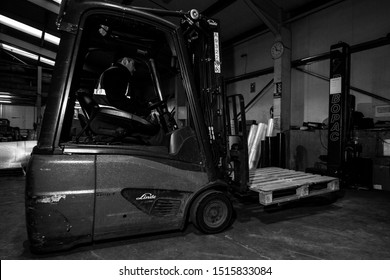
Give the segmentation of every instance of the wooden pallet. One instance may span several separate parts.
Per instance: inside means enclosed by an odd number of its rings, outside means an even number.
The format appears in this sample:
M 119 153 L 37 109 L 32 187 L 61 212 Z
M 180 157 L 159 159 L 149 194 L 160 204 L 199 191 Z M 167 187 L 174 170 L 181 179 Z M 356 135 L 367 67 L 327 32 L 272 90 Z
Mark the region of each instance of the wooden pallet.
M 337 191 L 339 188 L 339 181 L 337 178 L 308 173 L 273 167 L 263 168 L 250 171 L 249 176 L 249 189 L 259 193 L 259 200 L 261 205 L 268 205 L 296 200 L 303 198 L 327 193 Z

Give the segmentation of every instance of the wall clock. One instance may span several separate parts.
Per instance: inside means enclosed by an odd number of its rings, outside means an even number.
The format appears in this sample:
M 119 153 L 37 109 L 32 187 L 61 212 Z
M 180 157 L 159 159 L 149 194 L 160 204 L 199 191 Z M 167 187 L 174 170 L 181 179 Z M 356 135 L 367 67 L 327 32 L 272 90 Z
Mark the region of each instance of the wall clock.
M 274 43 L 271 48 L 271 55 L 273 59 L 275 59 L 280 58 L 283 54 L 284 50 L 284 46 L 282 42 L 278 41 Z

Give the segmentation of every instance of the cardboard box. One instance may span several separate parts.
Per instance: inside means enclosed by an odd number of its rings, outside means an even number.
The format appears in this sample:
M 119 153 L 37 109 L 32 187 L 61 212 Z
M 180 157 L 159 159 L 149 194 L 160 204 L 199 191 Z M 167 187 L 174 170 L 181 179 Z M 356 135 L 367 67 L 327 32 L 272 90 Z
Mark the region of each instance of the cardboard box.
M 390 165 L 382 165 L 374 164 L 373 167 L 373 185 L 376 186 L 375 189 L 380 189 L 380 188 L 385 191 L 390 191 Z

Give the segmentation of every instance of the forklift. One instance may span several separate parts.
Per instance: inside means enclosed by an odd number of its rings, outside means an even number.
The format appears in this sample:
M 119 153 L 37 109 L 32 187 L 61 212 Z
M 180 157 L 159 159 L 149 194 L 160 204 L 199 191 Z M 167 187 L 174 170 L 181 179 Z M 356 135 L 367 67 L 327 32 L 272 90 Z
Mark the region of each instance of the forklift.
M 224 231 L 233 221 L 232 194 L 258 193 L 260 204 L 267 205 L 337 191 L 339 179 L 273 167 L 248 171 L 248 151 L 244 101 L 241 95 L 226 96 L 221 70 L 219 22 L 201 15 L 196 9 L 188 12 L 163 10 L 123 5 L 108 1 L 62 0 L 57 26 L 62 33 L 50 90 L 37 145 L 33 150 L 27 169 L 25 199 L 26 223 L 30 247 L 33 252 L 46 252 L 69 249 L 77 245 L 103 240 L 171 230 L 182 230 L 189 221 L 203 233 L 212 234 Z M 136 63 L 136 87 L 149 111 L 150 116 L 140 116 L 99 102 L 97 97 L 106 94 L 100 86 L 101 73 L 120 57 L 131 57 Z M 163 138 L 157 143 L 148 140 L 155 136 L 157 130 Z M 287 190 L 288 194 L 278 192 Z

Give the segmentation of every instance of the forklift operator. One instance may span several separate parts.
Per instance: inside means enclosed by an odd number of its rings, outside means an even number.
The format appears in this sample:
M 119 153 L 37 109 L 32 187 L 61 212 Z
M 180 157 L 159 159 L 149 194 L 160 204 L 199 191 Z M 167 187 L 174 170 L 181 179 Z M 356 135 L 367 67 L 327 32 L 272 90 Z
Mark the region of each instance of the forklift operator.
M 105 90 L 106 98 L 109 104 L 119 109 L 142 117 L 146 117 L 151 113 L 147 106 L 147 104 L 141 101 L 139 96 L 136 94 L 134 84 L 135 60 L 129 57 L 122 57 L 115 63 L 113 65 L 103 72 L 100 78 L 100 87 Z

